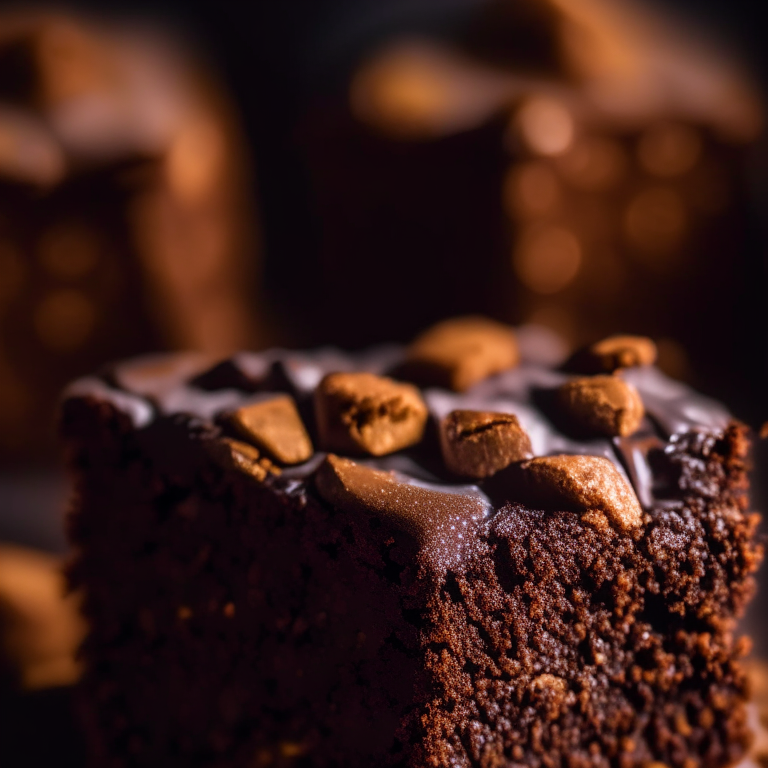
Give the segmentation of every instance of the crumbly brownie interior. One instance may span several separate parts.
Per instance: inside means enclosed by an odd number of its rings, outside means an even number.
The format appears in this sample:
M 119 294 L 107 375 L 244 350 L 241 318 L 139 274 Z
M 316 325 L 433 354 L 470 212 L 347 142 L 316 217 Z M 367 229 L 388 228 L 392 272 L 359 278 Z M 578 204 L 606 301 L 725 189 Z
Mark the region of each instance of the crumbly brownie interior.
M 748 575 L 755 569 L 754 520 L 744 516 L 732 493 L 743 483 L 740 433 L 736 427 L 718 444 L 687 446 L 672 459 L 685 462 L 683 483 L 697 484 L 689 464 L 705 467 L 717 484 L 686 498 L 683 508 L 654 510 L 642 537 L 596 531 L 571 513 L 552 514 L 507 504 L 485 528 L 479 555 L 471 559 L 464 573 L 447 575 L 428 617 L 430 643 L 425 651 L 432 689 L 418 733 L 423 740 L 416 765 L 635 766 L 657 761 L 671 766 L 722 765 L 738 759 L 750 738 L 742 706 L 746 681 L 737 659 L 749 649 L 745 640 L 734 642 L 730 617 L 741 610 L 753 587 Z
M 234 766 L 569 766 L 723 766 L 741 757 L 750 738 L 745 715 L 746 681 L 739 661 L 749 644 L 735 635 L 735 621 L 750 597 L 761 552 L 753 537 L 758 518 L 746 509 L 747 430 L 734 422 L 722 429 L 689 429 L 665 435 L 659 408 L 652 435 L 643 433 L 628 449 L 621 436 L 610 443 L 643 503 L 641 524 L 628 528 L 591 517 L 569 504 L 532 504 L 519 492 L 517 462 L 474 488 L 430 474 L 437 441 L 428 434 L 395 468 L 413 467 L 406 496 L 441 493 L 448 498 L 447 518 L 465 525 L 459 540 L 433 536 L 400 513 L 348 502 L 350 469 L 340 464 L 334 476 L 318 455 L 305 465 L 276 474 L 266 462 L 245 472 L 213 451 L 227 432 L 211 399 L 244 401 L 243 389 L 288 390 L 304 418 L 323 403 L 307 399 L 306 367 L 281 364 L 255 376 L 234 362 L 194 382 L 196 405 L 168 407 L 168 394 L 140 394 L 111 374 L 72 393 L 63 406 L 63 425 L 78 486 L 69 525 L 76 552 L 70 572 L 72 587 L 83 590 L 90 631 L 82 652 L 87 666 L 80 699 L 95 765 Z M 466 401 L 499 404 L 499 387 L 491 394 L 471 389 Z M 401 494 L 375 471 L 370 476 L 375 492 Z M 640 451 L 652 482 L 641 489 L 643 470 L 629 460 Z M 338 502 L 325 487 L 322 473 L 340 482 Z M 449 394 L 437 391 L 429 402 L 433 417 Z M 647 405 L 659 389 L 641 390 Z M 543 443 L 530 428 L 536 454 Z

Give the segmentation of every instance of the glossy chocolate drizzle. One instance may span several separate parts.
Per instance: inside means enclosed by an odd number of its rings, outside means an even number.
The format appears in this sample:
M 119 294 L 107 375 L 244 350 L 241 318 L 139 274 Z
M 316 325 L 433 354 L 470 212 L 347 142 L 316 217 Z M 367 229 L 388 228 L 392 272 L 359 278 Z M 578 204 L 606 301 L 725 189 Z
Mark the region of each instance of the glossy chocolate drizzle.
M 109 368 L 100 375 L 78 380 L 65 393 L 65 399 L 88 398 L 107 403 L 127 418 L 135 431 L 146 433 L 145 446 L 171 422 L 183 430 L 216 436 L 218 415 L 279 392 L 293 395 L 309 430 L 314 431 L 312 392 L 325 374 L 336 371 L 367 371 L 384 375 L 402 361 L 404 349 L 392 345 L 353 354 L 330 348 L 306 352 L 279 350 L 240 353 L 214 365 L 193 354 L 160 355 L 134 359 Z M 584 439 L 566 433 L 547 406 L 547 395 L 569 378 L 569 374 L 537 362 L 523 349 L 522 365 L 489 378 L 463 394 L 432 388 L 422 391 L 434 423 L 456 408 L 514 413 L 529 435 L 535 455 L 586 454 L 608 457 L 633 487 L 645 509 L 666 502 L 654 495 L 654 473 L 649 457 L 652 452 L 664 452 L 679 435 L 695 431 L 720 436 L 732 418 L 723 405 L 662 374 L 656 367 L 628 368 L 619 374 L 638 389 L 647 412 L 641 428 L 632 437 Z M 489 513 L 509 501 L 494 492 L 491 502 L 485 488 L 456 482 L 443 469 L 438 449 L 428 440 L 411 450 L 360 462 L 380 469 L 394 471 L 401 480 L 454 494 L 464 494 L 485 499 Z M 292 491 L 302 488 L 324 454 L 317 453 L 308 463 L 285 469 L 279 481 Z

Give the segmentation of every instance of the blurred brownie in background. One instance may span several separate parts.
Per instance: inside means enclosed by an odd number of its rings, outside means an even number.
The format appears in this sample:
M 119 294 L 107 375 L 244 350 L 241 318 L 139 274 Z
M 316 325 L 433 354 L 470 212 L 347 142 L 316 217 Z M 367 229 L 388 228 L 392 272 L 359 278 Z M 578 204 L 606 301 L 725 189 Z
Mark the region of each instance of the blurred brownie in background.
M 76 659 L 77 649 L 84 636 L 78 597 L 66 593 L 62 559 L 34 550 L 0 543 L 0 710 L 4 714 L 0 720 L 0 753 L 4 768 L 36 768 L 45 764 L 62 768 L 81 768 L 85 759 L 81 734 L 74 715 L 72 687 L 80 675 L 80 664 Z
M 0 22 L 0 404 L 0 461 L 43 457 L 51 447 L 54 402 L 67 379 L 115 357 L 153 349 L 196 349 L 220 354 L 255 342 L 256 327 L 251 294 L 255 292 L 258 266 L 249 181 L 244 166 L 245 145 L 227 95 L 203 65 L 161 33 L 125 22 L 108 25 L 59 14 L 4 13 Z
M 537 322 L 555 329 L 577 346 L 618 326 L 660 338 L 660 364 L 671 373 L 719 387 L 718 367 L 755 379 L 759 362 L 739 329 L 754 322 L 762 269 L 750 222 L 751 196 L 745 171 L 762 129 L 763 105 L 747 74 L 719 48 L 646 3 L 560 0 L 498 1 L 478 4 L 472 17 L 443 37 L 392 35 L 382 46 L 363 55 L 335 112 L 324 104 L 308 117 L 301 133 L 308 159 L 310 206 L 318 223 L 314 240 L 321 268 L 305 283 L 297 309 L 312 314 L 314 337 L 358 344 L 365 338 L 407 337 L 421 325 L 451 313 L 484 311 L 508 322 Z M 715 361 L 709 353 L 715 340 L 726 357 Z

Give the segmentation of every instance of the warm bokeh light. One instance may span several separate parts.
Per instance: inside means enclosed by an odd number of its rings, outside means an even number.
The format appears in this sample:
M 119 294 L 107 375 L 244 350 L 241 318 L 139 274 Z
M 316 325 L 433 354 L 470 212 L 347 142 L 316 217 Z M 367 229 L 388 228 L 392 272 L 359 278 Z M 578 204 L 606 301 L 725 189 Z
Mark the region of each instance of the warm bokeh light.
M 165 160 L 168 182 L 172 192 L 181 199 L 192 204 L 198 202 L 211 192 L 218 180 L 222 177 L 226 160 L 225 137 L 219 126 L 209 119 L 202 118 L 195 120 L 191 120 L 182 129 L 172 142 Z
M 576 276 L 581 265 L 582 251 L 579 241 L 571 231 L 563 227 L 545 227 L 522 234 L 513 254 L 513 265 L 520 280 L 529 288 L 537 293 L 547 295 L 555 293 L 566 287 Z
M 702 142 L 697 132 L 691 126 L 671 123 L 652 126 L 643 133 L 638 146 L 638 158 L 645 170 L 654 175 L 664 177 L 679 176 L 691 170 L 699 159 L 702 151 Z
M 41 95 L 44 101 L 55 104 L 86 96 L 96 90 L 108 90 L 111 81 L 118 79 L 107 51 L 101 50 L 102 46 L 79 25 L 65 18 L 53 18 L 42 25 L 35 40 L 34 51 L 39 67 Z
M 468 58 L 457 58 L 454 52 L 439 45 L 415 39 L 403 39 L 380 51 L 361 67 L 352 80 L 349 91 L 350 108 L 357 119 L 393 137 L 412 140 L 437 137 L 471 128 L 492 116 L 518 89 L 505 74 L 474 63 Z
M 99 261 L 102 249 L 95 232 L 82 225 L 70 225 L 52 229 L 42 234 L 37 250 L 38 259 L 45 270 L 53 277 L 65 280 L 76 280 L 84 277 L 95 269 Z
M 452 92 L 446 87 L 447 79 L 427 60 L 422 60 L 418 53 L 405 46 L 359 72 L 352 84 L 350 94 L 352 110 L 363 120 L 389 128 L 394 133 L 408 135 L 433 134 L 435 123 L 440 121 L 451 109 Z
M 529 161 L 512 167 L 508 172 L 505 180 L 503 194 L 506 208 L 510 214 L 525 217 L 542 215 L 552 210 L 557 204 L 560 197 L 560 183 L 553 169 L 548 165 L 535 161 Z
M 650 5 L 628 0 L 549 0 L 562 14 L 563 51 L 574 75 L 585 82 L 585 93 L 594 107 L 606 118 L 633 125 L 641 125 L 648 120 L 676 114 L 685 119 L 710 124 L 728 141 L 753 141 L 762 130 L 763 120 L 761 99 L 741 67 L 706 40 L 674 19 L 658 13 Z
M 571 185 L 580 189 L 595 191 L 607 190 L 619 183 L 626 172 L 627 161 L 626 154 L 618 141 L 607 137 L 591 136 L 579 139 L 570 150 L 559 159 L 558 167 Z
M 94 304 L 82 293 L 76 290 L 66 289 L 50 293 L 39 302 L 34 313 L 34 322 L 36 331 L 43 344 L 54 351 L 65 352 L 75 349 L 84 344 L 92 332 L 97 319 Z
M 679 193 L 667 187 L 651 187 L 638 193 L 630 202 L 625 213 L 624 226 L 630 244 L 636 248 L 641 256 L 645 255 L 649 264 L 664 269 L 676 262 L 675 255 L 686 229 L 687 221 L 684 203 Z M 668 258 L 658 258 L 661 254 Z
M 514 119 L 514 124 L 526 144 L 534 153 L 547 156 L 560 155 L 570 147 L 574 137 L 574 122 L 569 110 L 557 100 L 546 97 L 532 97 L 521 106 Z
M 13 109 L 0 105 L 0 172 L 13 179 L 42 186 L 47 186 L 59 182 L 64 173 L 66 163 L 63 151 L 42 121 Z

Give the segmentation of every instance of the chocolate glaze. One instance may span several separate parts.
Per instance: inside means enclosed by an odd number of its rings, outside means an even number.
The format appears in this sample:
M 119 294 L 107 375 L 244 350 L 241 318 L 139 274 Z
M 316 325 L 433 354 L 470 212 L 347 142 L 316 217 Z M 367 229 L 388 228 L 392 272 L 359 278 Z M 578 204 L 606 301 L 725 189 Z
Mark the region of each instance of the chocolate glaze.
M 455 488 L 446 493 L 445 485 L 437 488 L 427 483 L 416 483 L 397 474 L 371 472 L 358 464 L 330 456 L 316 474 L 314 481 L 322 496 L 343 510 L 355 514 L 375 514 L 416 539 L 426 556 L 426 563 L 437 570 L 445 570 L 457 564 L 467 549 L 475 544 L 474 529 L 488 516 L 491 508 L 480 494 L 464 493 Z
M 83 399 L 93 399 L 108 403 L 117 411 L 127 416 L 134 428 L 140 430 L 149 426 L 156 419 L 152 404 L 142 397 L 126 391 L 109 386 L 104 380 L 94 377 L 87 377 L 79 380 L 70 385 L 64 392 L 64 400 Z
M 90 398 L 105 401 L 128 417 L 135 430 L 144 432 L 142 444 L 150 447 L 155 443 L 157 458 L 168 457 L 169 450 L 186 452 L 183 445 L 195 424 L 196 438 L 214 439 L 221 432 L 216 425 L 218 415 L 279 391 L 295 397 L 307 427 L 315 438 L 311 394 L 323 376 L 330 372 L 365 370 L 383 375 L 403 361 L 403 348 L 390 346 L 352 355 L 329 347 L 310 352 L 275 350 L 239 353 L 216 365 L 188 354 L 135 359 L 110 368 L 101 375 L 76 381 L 65 393 L 65 399 Z M 725 407 L 650 367 L 623 370 L 619 375 L 638 389 L 648 413 L 639 431 L 630 437 L 585 439 L 565 433 L 540 395 L 551 391 L 570 378 L 569 374 L 542 365 L 530 352 L 519 366 L 485 380 L 462 395 L 433 387 L 422 392 L 434 422 L 456 408 L 514 413 L 530 437 L 535 455 L 584 454 L 603 456 L 611 460 L 635 490 L 644 508 L 666 504 L 654 489 L 654 470 L 649 455 L 662 452 L 680 435 L 695 432 L 720 437 L 731 418 Z M 401 481 L 478 498 L 490 505 L 482 486 L 469 486 L 453 481 L 437 459 L 437 448 L 426 444 L 413 450 L 362 462 L 372 467 L 395 471 Z M 279 482 L 292 492 L 299 492 L 324 455 L 319 452 L 307 463 L 287 469 Z M 496 506 L 513 499 L 500 490 L 495 482 L 493 497 Z M 547 361 L 555 364 L 557 355 L 552 353 Z M 167 445 L 170 434 L 174 445 Z

